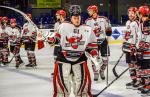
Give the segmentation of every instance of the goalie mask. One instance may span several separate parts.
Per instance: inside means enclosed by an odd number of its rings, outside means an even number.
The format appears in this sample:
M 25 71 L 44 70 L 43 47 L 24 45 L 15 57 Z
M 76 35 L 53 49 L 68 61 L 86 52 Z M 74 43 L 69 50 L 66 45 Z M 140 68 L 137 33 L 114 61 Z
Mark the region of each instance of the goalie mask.
M 81 9 L 79 5 L 72 5 L 71 7 L 70 5 L 69 12 L 71 16 L 79 16 L 81 13 Z

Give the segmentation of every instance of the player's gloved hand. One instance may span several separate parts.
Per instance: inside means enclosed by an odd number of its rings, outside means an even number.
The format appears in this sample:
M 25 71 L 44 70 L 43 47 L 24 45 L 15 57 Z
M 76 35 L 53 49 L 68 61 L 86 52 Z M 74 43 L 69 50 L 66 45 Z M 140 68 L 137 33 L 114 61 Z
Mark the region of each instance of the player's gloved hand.
M 140 42 L 139 43 L 139 49 L 145 51 L 149 49 L 150 45 L 150 43 L 142 41 Z
M 136 46 L 132 44 L 129 46 L 129 47 L 131 51 L 131 54 L 134 54 L 136 51 Z
M 106 29 L 106 34 L 107 36 L 111 36 L 112 32 L 112 31 L 111 27 L 110 27 Z

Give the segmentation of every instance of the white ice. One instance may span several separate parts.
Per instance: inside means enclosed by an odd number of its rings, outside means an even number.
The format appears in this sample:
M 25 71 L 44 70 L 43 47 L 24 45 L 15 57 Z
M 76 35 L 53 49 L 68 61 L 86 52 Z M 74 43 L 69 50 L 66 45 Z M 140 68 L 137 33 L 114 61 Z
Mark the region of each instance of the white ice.
M 53 71 L 54 62 L 53 59 L 53 48 L 47 45 L 46 48 L 45 48 L 41 50 L 36 50 L 37 65 L 38 65 L 37 69 L 28 69 L 24 67 L 20 68 L 21 69 L 16 70 L 14 66 L 15 66 L 15 61 L 13 60 L 9 65 L 9 67 L 0 67 L 0 97 L 52 97 L 53 91 L 53 87 L 51 74 Z M 140 93 L 139 95 L 136 90 L 132 90 L 126 89 L 125 85 L 126 83 L 131 81 L 129 77 L 129 73 L 127 71 L 123 76 L 112 85 L 100 95 L 98 96 L 101 97 L 140 97 Z M 115 77 L 112 72 L 112 68 L 120 56 L 122 52 L 121 49 L 121 45 L 110 45 L 111 55 L 109 58 L 109 82 L 111 82 Z M 96 93 L 103 89 L 106 85 L 106 81 L 99 80 L 99 82 L 92 82 L 92 93 Z M 123 57 L 117 68 L 117 72 L 120 73 L 126 69 L 128 67 L 126 66 L 124 57 Z M 23 50 L 25 49 L 21 49 L 21 56 L 22 58 L 26 65 L 28 63 L 25 51 Z M 89 63 L 88 67 L 89 66 L 92 78 L 93 80 L 93 75 L 90 62 Z M 74 97 L 73 92 L 70 96 L 70 97 Z M 10 58 L 12 57 L 11 55 Z

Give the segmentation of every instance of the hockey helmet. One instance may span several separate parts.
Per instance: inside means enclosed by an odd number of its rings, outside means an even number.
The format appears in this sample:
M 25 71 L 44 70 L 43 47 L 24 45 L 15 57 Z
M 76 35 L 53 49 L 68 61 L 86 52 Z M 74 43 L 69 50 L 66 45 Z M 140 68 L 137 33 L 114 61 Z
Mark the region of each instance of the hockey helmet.
M 94 5 L 90 5 L 87 9 L 87 11 L 92 10 L 96 12 L 97 14 L 98 12 L 98 6 Z
M 128 10 L 129 11 L 127 12 L 132 11 L 136 13 L 138 11 L 137 7 L 130 7 Z
M 63 10 L 59 10 L 56 12 L 56 16 L 58 14 L 59 15 L 63 15 L 61 16 L 66 17 L 66 12 Z
M 8 21 L 8 17 L 4 16 L 4 18 L 3 16 L 1 20 L 3 23 L 7 23 Z
M 138 12 L 144 16 L 145 15 L 149 15 L 150 11 L 148 6 L 141 6 L 142 7 L 139 7 L 138 11 L 140 11 Z
M 15 18 L 11 18 L 13 19 L 10 19 L 10 23 L 16 23 L 16 19 Z
M 71 16 L 77 16 L 81 14 L 81 7 L 78 5 L 72 5 L 71 7 L 70 5 L 69 12 Z

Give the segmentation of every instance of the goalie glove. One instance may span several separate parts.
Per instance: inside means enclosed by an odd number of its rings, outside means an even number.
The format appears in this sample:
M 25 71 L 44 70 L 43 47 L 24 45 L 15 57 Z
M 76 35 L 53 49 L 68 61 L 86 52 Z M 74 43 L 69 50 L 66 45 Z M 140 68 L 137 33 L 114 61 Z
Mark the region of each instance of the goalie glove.
M 131 51 L 131 55 L 134 55 L 136 51 L 136 48 L 134 44 L 131 44 L 129 47 Z
M 94 55 L 87 53 L 89 52 L 85 52 L 85 54 L 94 64 L 96 68 L 95 67 L 96 71 L 100 69 L 101 64 L 103 63 L 102 59 L 97 56 L 92 56 Z

